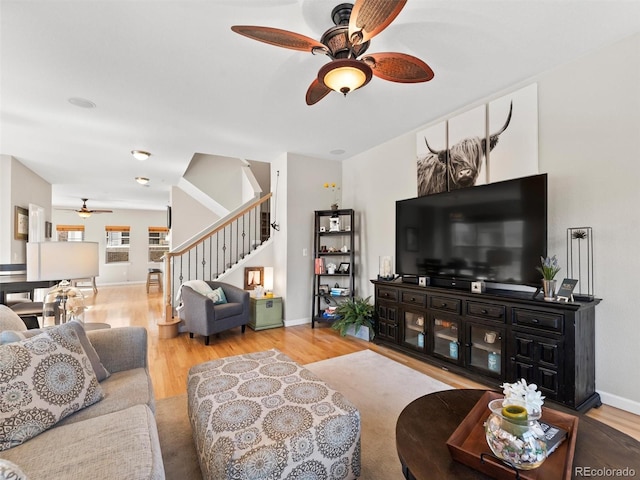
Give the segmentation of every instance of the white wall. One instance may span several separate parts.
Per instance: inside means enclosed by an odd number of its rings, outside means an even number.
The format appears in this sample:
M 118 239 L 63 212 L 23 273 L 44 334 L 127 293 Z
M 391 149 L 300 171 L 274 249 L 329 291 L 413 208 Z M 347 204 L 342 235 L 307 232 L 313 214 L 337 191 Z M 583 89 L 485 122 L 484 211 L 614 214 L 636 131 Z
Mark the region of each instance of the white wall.
M 268 193 L 272 191 L 270 187 L 271 173 L 271 164 L 267 162 L 248 160 L 249 165 L 255 179 L 259 187 L 260 193 L 264 194 Z
M 567 227 L 592 226 L 594 235 L 595 295 L 604 299 L 596 309 L 596 387 L 606 403 L 640 414 L 640 382 L 636 373 L 640 368 L 640 357 L 637 352 L 640 341 L 640 328 L 637 320 L 640 303 L 637 287 L 640 265 L 638 250 L 640 234 L 640 190 L 637 185 L 640 170 L 640 34 L 624 41 L 487 98 L 478 100 L 477 104 L 499 97 L 533 82 L 538 82 L 539 120 L 539 171 L 549 173 L 549 253 L 558 255 L 562 265 L 566 265 L 565 235 Z M 374 290 L 369 280 L 377 275 L 378 256 L 395 254 L 395 200 L 416 196 L 415 133 L 429 125 L 424 126 L 346 161 L 343 166 L 343 199 L 359 213 L 364 239 L 361 248 L 365 270 L 358 276 L 360 292 L 371 296 Z
M 340 184 L 341 170 L 341 161 L 321 161 L 314 158 L 289 153 L 287 160 L 287 169 L 286 186 L 287 196 L 286 207 L 287 211 L 285 227 L 287 240 L 286 253 L 286 277 L 287 287 L 285 320 L 287 325 L 311 322 L 313 286 L 313 234 L 315 210 L 328 210 L 334 200 L 334 194 L 323 187 L 324 182 Z M 345 209 L 351 206 L 340 204 Z
M 277 224 L 278 230 L 271 228 L 270 234 L 273 239 L 274 292 L 275 295 L 279 295 L 283 297 L 283 320 L 287 321 L 288 310 L 287 305 L 289 298 L 289 285 L 287 275 L 287 205 L 288 201 L 287 188 L 287 154 L 282 154 L 271 162 L 271 190 L 272 194 L 270 207 L 271 215 L 270 221 Z
M 640 308 L 640 297 L 637 291 L 637 279 L 640 274 L 640 256 L 638 252 L 640 233 L 640 190 L 637 185 L 640 174 L 640 34 L 539 78 L 540 171 L 550 173 L 549 252 L 557 252 L 566 260 L 566 229 L 570 227 L 593 226 L 595 293 L 604 300 L 596 309 L 596 385 L 604 401 L 640 414 L 640 380 L 632 372 L 640 371 L 638 312 Z
M 217 221 L 220 217 L 178 187 L 172 186 L 170 194 L 170 201 L 172 209 L 171 248 L 180 245 Z
M 113 213 L 95 214 L 85 220 L 81 219 L 74 211 L 64 211 L 53 209 L 53 222 L 54 240 L 58 240 L 55 236 L 56 225 L 78 225 L 83 224 L 85 228 L 85 241 L 99 242 L 100 260 L 99 264 L 100 274 L 95 280 L 98 285 L 127 283 L 132 282 L 146 282 L 148 268 L 163 268 L 163 264 L 148 262 L 148 226 L 159 227 L 166 226 L 166 211 L 136 210 L 114 210 Z M 123 263 L 105 264 L 106 225 L 117 225 L 130 226 L 130 249 L 129 262 Z
M 221 156 L 217 155 L 195 154 L 183 176 L 188 181 L 228 210 L 231 211 L 244 202 L 241 186 L 244 179 L 243 169 L 248 165 L 245 161 L 235 158 Z
M 0 232 L 0 263 L 26 263 L 26 241 L 14 239 L 14 210 L 16 206 L 28 209 L 30 203 L 38 205 L 44 209 L 46 221 L 50 221 L 51 201 L 51 185 L 10 155 L 0 155 L 0 224 L 2 228 Z

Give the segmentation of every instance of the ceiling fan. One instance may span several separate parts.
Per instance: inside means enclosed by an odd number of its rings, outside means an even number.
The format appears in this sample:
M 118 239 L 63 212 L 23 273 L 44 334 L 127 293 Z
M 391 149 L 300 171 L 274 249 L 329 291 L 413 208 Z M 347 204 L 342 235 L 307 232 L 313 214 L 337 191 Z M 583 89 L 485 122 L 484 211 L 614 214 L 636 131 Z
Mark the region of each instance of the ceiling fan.
M 317 77 L 308 88 L 306 95 L 306 103 L 312 106 L 333 90 L 345 95 L 350 92 L 367 84 L 373 75 L 385 80 L 402 83 L 416 83 L 430 81 L 434 76 L 433 71 L 425 62 L 411 55 L 393 52 L 365 54 L 371 39 L 387 27 L 397 16 L 408 0 L 356 0 L 355 4 L 345 3 L 338 5 L 332 10 L 331 17 L 335 25 L 325 32 L 319 42 L 304 35 L 271 27 L 237 25 L 231 27 L 232 31 L 252 39 L 276 46 L 317 54 L 326 54 L 332 60 L 320 69 Z
M 87 208 L 86 203 L 89 200 L 86 198 L 82 198 L 83 204 L 81 209 L 74 209 L 73 211 L 77 212 L 80 217 L 85 218 L 89 218 L 92 214 L 97 213 L 95 214 L 102 213 L 113 213 L 113 211 L 111 210 L 107 210 L 101 209 L 91 210 Z

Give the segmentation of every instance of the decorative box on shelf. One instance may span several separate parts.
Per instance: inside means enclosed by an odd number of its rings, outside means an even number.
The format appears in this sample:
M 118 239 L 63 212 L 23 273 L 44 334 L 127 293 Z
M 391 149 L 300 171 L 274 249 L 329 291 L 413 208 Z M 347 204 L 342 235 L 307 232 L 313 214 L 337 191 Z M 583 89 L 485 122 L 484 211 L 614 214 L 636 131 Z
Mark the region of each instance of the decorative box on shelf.
M 492 454 L 487 442 L 484 425 L 491 412 L 488 406 L 490 401 L 504 397 L 496 392 L 486 391 L 446 442 L 451 456 L 455 460 L 498 480 L 511 480 L 515 478 L 515 468 L 503 463 Z M 572 469 L 578 426 L 578 417 L 548 408 L 542 407 L 542 421 L 556 426 L 567 431 L 567 439 L 560 443 L 539 467 L 531 470 L 517 470 L 519 478 L 523 480 L 533 480 L 552 479 L 567 480 L 572 478 Z

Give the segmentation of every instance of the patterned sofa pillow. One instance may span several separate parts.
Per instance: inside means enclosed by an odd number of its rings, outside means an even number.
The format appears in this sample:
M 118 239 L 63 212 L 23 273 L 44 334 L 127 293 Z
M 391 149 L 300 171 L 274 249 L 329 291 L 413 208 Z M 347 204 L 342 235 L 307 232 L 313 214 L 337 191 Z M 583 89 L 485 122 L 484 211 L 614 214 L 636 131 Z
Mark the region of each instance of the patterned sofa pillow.
M 103 365 L 95 349 L 88 338 L 86 332 L 82 323 L 75 320 L 66 323 L 76 331 L 80 342 L 84 350 L 90 361 L 99 383 L 110 376 L 110 374 Z M 43 329 L 35 329 L 20 331 L 6 331 L 0 332 L 0 345 L 8 343 L 21 341 L 35 336 L 50 328 L 57 328 L 55 327 L 46 327 Z
M 104 395 L 95 374 L 90 361 L 85 352 L 74 327 L 67 323 L 47 330 L 36 336 L 22 341 L 0 346 L 0 451 L 16 446 L 52 427 L 59 421 L 77 411 L 102 399 Z

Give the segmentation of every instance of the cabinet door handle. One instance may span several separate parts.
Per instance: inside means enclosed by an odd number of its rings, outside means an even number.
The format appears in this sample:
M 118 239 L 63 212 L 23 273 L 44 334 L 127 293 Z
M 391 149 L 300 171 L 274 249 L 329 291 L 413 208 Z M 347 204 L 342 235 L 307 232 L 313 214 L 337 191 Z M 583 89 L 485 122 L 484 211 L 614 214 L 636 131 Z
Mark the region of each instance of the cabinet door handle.
M 441 306 L 441 308 L 445 308 L 447 307 L 447 303 L 442 303 Z
M 538 322 L 539 324 L 539 319 L 535 318 L 532 318 L 532 322 L 537 324 Z
M 465 347 L 472 347 L 473 345 L 472 343 L 469 343 L 465 344 Z
M 488 312 L 486 309 L 482 309 L 481 312 L 481 313 L 485 315 L 489 313 Z
M 415 300 L 415 298 L 413 297 L 411 297 L 410 301 L 414 302 Z

